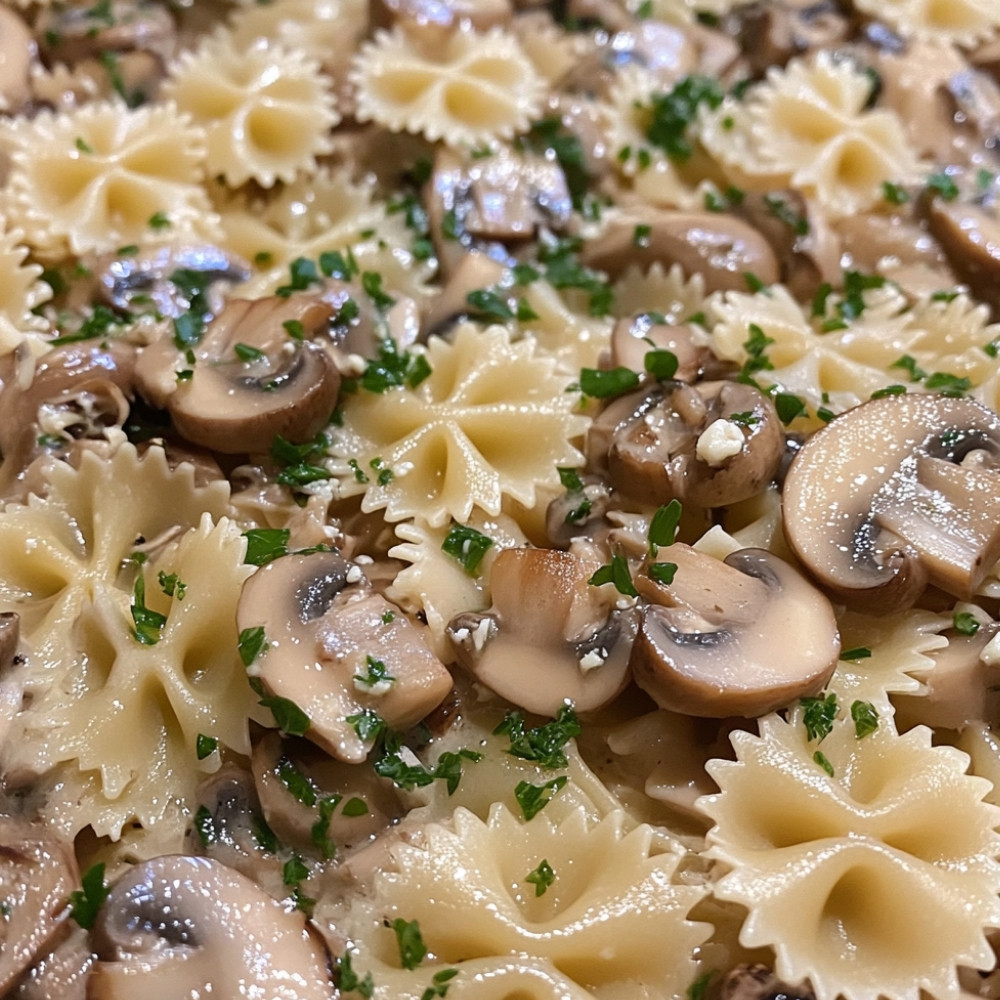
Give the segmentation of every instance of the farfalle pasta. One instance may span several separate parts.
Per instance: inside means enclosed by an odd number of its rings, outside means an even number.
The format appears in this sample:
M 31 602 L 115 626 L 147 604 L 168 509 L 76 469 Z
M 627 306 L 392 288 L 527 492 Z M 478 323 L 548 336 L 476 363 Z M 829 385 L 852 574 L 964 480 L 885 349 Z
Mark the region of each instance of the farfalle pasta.
M 330 87 L 319 74 L 317 64 L 276 45 L 256 42 L 241 48 L 221 35 L 180 56 L 163 91 L 206 132 L 206 165 L 210 176 L 222 176 L 229 187 L 237 187 L 252 179 L 264 187 L 272 187 L 276 181 L 292 182 L 300 171 L 315 169 L 317 158 L 330 151 L 329 129 L 339 121 Z
M 749 908 L 740 939 L 745 946 L 774 946 L 778 973 L 789 983 L 808 978 L 818 997 L 917 997 L 921 989 L 941 997 L 958 995 L 957 964 L 989 969 L 995 961 L 984 932 L 998 920 L 996 888 L 1000 868 L 994 860 L 996 809 L 983 801 L 990 784 L 965 774 L 968 756 L 951 748 L 931 746 L 929 730 L 920 727 L 900 736 L 884 720 L 874 732 L 860 738 L 849 718 L 837 724 L 825 739 L 810 741 L 802 721 L 762 720 L 760 738 L 743 732 L 733 736 L 737 762 L 712 762 L 708 770 L 722 790 L 701 805 L 716 824 L 709 834 L 710 854 L 731 869 L 716 883 L 715 894 Z M 918 968 L 913 961 L 915 946 L 921 955 Z
M 574 398 L 566 391 L 568 379 L 557 373 L 552 360 L 537 355 L 533 339 L 511 343 L 507 331 L 498 326 L 481 331 L 470 324 L 455 330 L 452 343 L 431 337 L 426 356 L 431 373 L 414 388 L 399 386 L 381 394 L 361 393 L 345 401 L 342 426 L 332 441 L 343 494 L 364 493 L 363 507 L 367 510 L 384 509 L 388 520 L 402 520 L 420 513 L 431 526 L 466 521 L 475 507 L 490 515 L 500 514 L 505 496 L 532 507 L 539 487 L 558 484 L 557 466 L 579 464 L 580 454 L 573 442 L 584 429 L 586 419 L 573 412 Z M 378 475 L 385 468 L 392 475 Z
M 0 837 L 0 995 L 78 997 L 124 981 L 131 992 L 272 996 L 277 975 L 289 1000 L 721 1000 L 762 995 L 812 1000 L 996 1000 L 1000 995 L 999 790 L 1000 382 L 998 16 L 986 0 L 802 3 L 731 0 L 613 0 L 533 7 L 501 0 L 320 0 L 32 3 L 1 3 L 0 148 Z M 256 902 L 186 913 L 172 883 L 144 882 L 139 938 L 117 916 L 134 911 L 136 876 L 157 866 L 206 871 Z M 278 915 L 310 958 L 271 954 L 267 973 L 224 949 Z M 63 867 L 55 915 L 23 912 L 42 860 L 17 845 L 44 840 Z M 844 538 L 818 558 L 806 526 L 822 541 L 841 525 Z
M 9 182 L 4 203 L 11 222 L 23 230 L 25 242 L 46 260 L 89 251 L 107 252 L 127 244 L 157 239 L 157 232 L 150 222 L 160 213 L 170 220 L 172 234 L 199 239 L 216 233 L 216 220 L 201 182 L 204 173 L 205 133 L 170 104 L 130 111 L 117 103 L 96 103 L 59 114 L 43 113 L 30 121 L 20 121 L 7 132 L 12 150 Z
M 394 131 L 409 131 L 456 146 L 474 146 L 497 139 L 509 139 L 524 129 L 539 110 L 544 87 L 543 82 L 513 36 L 497 27 L 481 34 L 465 27 L 441 39 L 430 35 L 408 36 L 399 30 L 378 33 L 375 39 L 361 48 L 350 77 L 357 91 L 357 116 L 362 121 L 372 120 Z

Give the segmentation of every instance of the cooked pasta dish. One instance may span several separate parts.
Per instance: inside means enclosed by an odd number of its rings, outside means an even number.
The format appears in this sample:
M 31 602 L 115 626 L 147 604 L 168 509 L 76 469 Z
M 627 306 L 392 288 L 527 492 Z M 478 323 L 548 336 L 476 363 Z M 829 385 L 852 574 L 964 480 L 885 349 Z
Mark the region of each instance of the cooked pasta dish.
M 0 17 L 0 996 L 25 1000 L 257 998 L 261 1000 L 941 1000 L 1000 996 L 1000 3 L 986 0 L 9 0 Z

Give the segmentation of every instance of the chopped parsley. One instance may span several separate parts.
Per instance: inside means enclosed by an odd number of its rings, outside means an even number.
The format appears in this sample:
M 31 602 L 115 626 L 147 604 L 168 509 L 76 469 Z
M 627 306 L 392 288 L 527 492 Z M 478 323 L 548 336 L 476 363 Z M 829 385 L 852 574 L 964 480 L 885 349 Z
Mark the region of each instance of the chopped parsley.
M 928 190 L 937 194 L 945 201 L 951 201 L 957 199 L 960 192 L 955 182 L 946 171 L 942 171 L 931 174 L 927 179 L 926 186 Z
M 715 974 L 715 970 L 710 970 L 705 972 L 692 982 L 690 986 L 686 988 L 686 996 L 687 1000 L 704 1000 L 709 985 L 712 978 Z
M 110 890 L 104 879 L 105 869 L 104 861 L 91 866 L 83 875 L 81 881 L 82 888 L 71 893 L 69 899 L 71 910 L 70 916 L 81 927 L 88 930 L 93 928 L 98 912 L 109 894 Z
M 585 368 L 581 370 L 579 383 L 581 391 L 588 396 L 601 399 L 619 396 L 639 386 L 639 377 L 637 373 L 626 367 L 618 367 L 608 370 Z
M 806 236 L 810 231 L 809 223 L 805 216 L 800 215 L 796 212 L 781 198 L 772 194 L 765 194 L 763 200 L 769 214 L 788 226 L 797 236 Z
M 467 293 L 466 300 L 477 315 L 494 320 L 505 321 L 514 319 L 515 314 L 503 297 L 495 291 L 488 289 L 477 289 Z
M 672 351 L 662 349 L 645 352 L 644 359 L 644 370 L 659 380 L 668 380 L 673 378 L 678 368 L 678 359 Z
M 555 879 L 555 873 L 548 861 L 546 859 L 542 859 L 536 868 L 529 872 L 525 879 L 526 882 L 535 886 L 535 894 L 536 898 L 544 895 L 548 887 L 552 885 Z
M 856 739 L 861 739 L 873 733 L 878 728 L 879 718 L 877 710 L 872 703 L 856 699 L 851 706 L 850 713 L 855 726 Z
M 409 922 L 401 918 L 396 918 L 391 925 L 396 937 L 400 961 L 403 968 L 409 970 L 417 968 L 426 956 L 427 950 L 423 941 L 418 921 L 414 920 Z
M 452 979 L 458 975 L 459 970 L 454 968 L 448 968 L 437 971 L 432 977 L 432 984 L 424 990 L 421 996 L 421 1000 L 436 1000 L 436 998 L 444 998 L 447 994 Z
M 581 212 L 589 184 L 589 175 L 586 169 L 586 160 L 580 140 L 570 130 L 565 127 L 558 116 L 551 116 L 532 122 L 528 133 L 522 141 L 529 149 L 547 156 L 551 153 L 562 170 L 574 209 Z
M 238 644 L 239 655 L 245 667 L 250 667 L 258 657 L 264 653 L 269 645 L 265 635 L 265 630 L 263 625 L 244 629 L 239 633 Z
M 675 498 L 665 505 L 658 508 L 651 519 L 647 537 L 649 542 L 651 554 L 655 556 L 659 548 L 672 545 L 676 538 L 679 524 L 683 510 L 682 504 Z
M 155 645 L 161 637 L 161 633 L 167 622 L 167 616 L 147 607 L 145 601 L 145 580 L 141 573 L 135 579 L 131 611 L 134 627 L 131 633 L 134 639 L 143 645 Z
M 813 753 L 813 761 L 818 765 L 831 777 L 835 776 L 834 768 L 828 759 L 821 751 L 818 750 Z
M 355 674 L 353 680 L 357 683 L 366 687 L 373 688 L 377 686 L 387 686 L 395 683 L 396 678 L 389 674 L 386 663 L 367 654 L 366 659 L 366 672 L 362 674 Z
M 526 781 L 519 782 L 515 789 L 515 797 L 521 809 L 525 820 L 530 821 L 563 789 L 568 782 L 568 777 L 563 774 L 540 785 L 534 785 Z
M 848 650 L 845 650 L 840 653 L 839 659 L 843 661 L 856 661 L 869 658 L 873 655 L 870 648 L 864 647 L 856 647 Z
M 346 952 L 337 960 L 337 971 L 338 987 L 341 993 L 357 993 L 366 1000 L 372 1000 L 375 987 L 372 975 L 369 971 L 362 978 L 357 975 L 352 966 L 350 952 Z
M 592 574 L 588 581 L 590 585 L 599 586 L 610 583 L 614 585 L 618 592 L 628 597 L 637 597 L 638 593 L 632 581 L 627 561 L 622 555 L 614 554 L 610 563 L 602 566 Z
M 647 575 L 654 581 L 663 585 L 669 586 L 673 582 L 678 568 L 677 564 L 670 562 L 653 562 L 648 565 L 647 570 Z
M 766 356 L 766 349 L 774 343 L 774 339 L 767 336 L 759 325 L 751 322 L 748 327 L 749 335 L 747 340 L 742 345 L 747 357 L 742 366 L 738 376 L 739 381 L 753 383 L 753 375 L 759 371 L 772 370 L 774 366 Z
M 183 601 L 186 596 L 187 586 L 184 582 L 180 580 L 177 573 L 169 574 L 161 570 L 158 574 L 158 582 L 162 591 L 166 597 L 176 598 L 179 601 Z
M 391 388 L 404 386 L 414 389 L 431 374 L 431 368 L 424 354 L 405 351 L 400 352 L 395 340 L 389 336 L 381 341 L 375 358 L 368 361 L 360 380 L 361 387 L 367 391 L 382 395 Z
M 217 737 L 212 737 L 199 733 L 196 738 L 196 756 L 199 761 L 207 758 L 213 754 L 218 749 L 219 741 Z
M 287 546 L 290 536 L 290 529 L 276 529 L 254 528 L 243 533 L 247 541 L 247 548 L 244 562 L 249 565 L 262 566 L 281 556 L 286 555 L 288 551 Z
M 974 615 L 968 612 L 955 612 L 953 616 L 953 627 L 960 635 L 970 636 L 975 634 L 980 629 L 980 624 Z
M 817 740 L 821 742 L 832 730 L 839 709 L 836 693 L 830 692 L 825 696 L 807 697 L 800 699 L 800 703 L 804 710 L 803 719 L 809 741 Z
M 457 560 L 462 566 L 465 572 L 470 575 L 475 575 L 486 553 L 494 544 L 492 539 L 470 526 L 455 524 L 449 531 L 443 542 L 441 547 L 444 552 Z
M 261 698 L 259 704 L 271 710 L 276 724 L 281 731 L 292 736 L 304 736 L 311 724 L 308 715 L 289 699 L 277 696 L 266 696 Z
M 569 703 L 563 703 L 553 721 L 526 730 L 524 715 L 519 711 L 513 710 L 506 713 L 503 720 L 493 731 L 494 735 L 508 735 L 511 746 L 505 751 L 511 755 L 537 764 L 548 769 L 556 769 L 568 766 L 568 760 L 563 749 L 570 740 L 579 735 L 582 730 L 575 712 Z
M 717 108 L 723 101 L 724 93 L 718 81 L 708 76 L 693 74 L 681 79 L 670 92 L 652 94 L 649 105 L 642 108 L 650 112 L 649 123 L 645 130 L 646 137 L 651 144 L 665 151 L 670 158 L 676 161 L 689 160 L 693 153 L 693 145 L 687 134 L 688 127 L 693 124 L 700 106 L 704 105 L 711 109 Z

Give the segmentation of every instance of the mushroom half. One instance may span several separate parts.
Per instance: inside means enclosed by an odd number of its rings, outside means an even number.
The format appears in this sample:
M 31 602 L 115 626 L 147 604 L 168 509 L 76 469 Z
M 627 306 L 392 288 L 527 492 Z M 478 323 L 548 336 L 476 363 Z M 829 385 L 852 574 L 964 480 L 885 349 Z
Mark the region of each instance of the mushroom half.
M 568 700 L 578 712 L 594 710 L 613 700 L 627 684 L 629 652 L 635 632 L 634 612 L 609 607 L 601 588 L 587 582 L 600 565 L 568 551 L 523 548 L 503 550 L 495 559 L 489 579 L 494 603 L 487 612 L 462 612 L 446 627 L 461 663 L 492 691 L 535 714 L 554 716 Z
M 281 557 L 263 567 L 245 582 L 236 615 L 240 631 L 263 627 L 265 647 L 249 668 L 268 695 L 292 701 L 310 720 L 305 736 L 340 760 L 353 763 L 364 761 L 373 739 L 361 737 L 349 718 L 373 711 L 392 728 L 402 730 L 414 725 L 443 700 L 453 685 L 448 670 L 429 649 L 419 628 L 400 610 L 374 591 L 360 569 L 332 551 Z
M 791 549 L 816 580 L 838 600 L 870 612 L 899 610 L 913 605 L 928 582 L 957 597 L 969 600 L 1000 553 L 1000 416 L 970 398 L 907 394 L 871 400 L 837 417 L 807 441 L 789 467 L 783 494 L 783 524 Z
M 90 978 L 88 996 L 101 1000 L 126 1000 L 141 996 L 146 1000 L 164 1000 L 182 997 L 266 997 L 270 1000 L 329 1000 L 335 995 L 323 946 L 308 931 L 303 913 L 287 910 L 251 880 L 220 863 L 208 859 L 183 856 L 163 856 L 134 866 L 113 886 L 96 922 L 92 939 L 99 958 Z
M 835 669 L 840 651 L 840 638 L 832 607 L 826 597 L 788 564 L 766 550 L 745 549 L 732 553 L 722 562 L 679 542 L 662 551 L 677 567 L 671 584 L 658 583 L 645 574 L 637 574 L 633 582 L 646 602 L 642 607 L 638 632 L 630 661 L 634 679 L 662 708 L 688 715 L 719 718 L 732 716 L 757 717 L 821 690 Z M 783 649 L 775 637 L 794 638 Z

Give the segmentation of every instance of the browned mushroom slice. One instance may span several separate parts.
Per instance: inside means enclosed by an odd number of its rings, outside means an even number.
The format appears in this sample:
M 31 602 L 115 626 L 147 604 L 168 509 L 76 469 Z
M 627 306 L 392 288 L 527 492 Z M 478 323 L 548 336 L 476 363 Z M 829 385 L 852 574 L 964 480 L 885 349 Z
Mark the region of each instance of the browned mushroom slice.
M 442 289 L 429 308 L 422 324 L 422 331 L 425 337 L 435 333 L 444 333 L 451 324 L 468 315 L 471 308 L 467 295 L 475 291 L 489 288 L 502 282 L 507 272 L 503 264 L 478 251 L 471 251 L 461 259 Z
M 648 352 L 660 350 L 671 352 L 677 359 L 677 370 L 673 377 L 679 381 L 694 382 L 701 376 L 704 367 L 715 358 L 703 341 L 699 341 L 692 327 L 682 324 L 674 325 L 657 322 L 648 314 L 641 314 L 634 317 L 619 319 L 612 330 L 611 341 L 611 367 L 626 367 L 641 374 L 645 369 L 645 357 Z
M 487 687 L 530 712 L 554 717 L 567 700 L 581 713 L 606 705 L 618 695 L 628 680 L 628 656 L 636 626 L 631 610 L 610 609 L 599 589 L 587 582 L 599 566 L 567 551 L 522 548 L 504 550 L 495 559 L 489 579 L 494 603 L 489 612 L 458 614 L 446 628 L 461 662 Z
M 738 965 L 728 971 L 716 987 L 719 1000 L 777 1000 L 778 996 L 785 1000 L 815 1000 L 815 993 L 806 981 L 792 986 L 779 979 L 772 969 L 765 965 L 756 963 Z
M 633 678 L 661 707 L 684 714 L 720 718 L 730 716 L 757 717 L 820 690 L 835 670 L 841 643 L 832 607 L 824 595 L 789 565 L 765 550 L 745 549 L 731 554 L 722 562 L 680 543 L 662 552 L 677 568 L 671 585 L 659 584 L 643 573 L 635 576 L 635 586 L 647 601 L 641 608 L 639 631 L 631 655 Z M 794 636 L 794 642 L 786 652 L 776 646 L 776 637 Z
M 428 647 L 420 630 L 397 608 L 372 591 L 360 569 L 333 552 L 283 556 L 260 569 L 245 583 L 236 616 L 239 630 L 263 627 L 267 647 L 251 668 L 268 694 L 293 702 L 310 719 L 306 736 L 338 759 L 355 763 L 363 761 L 374 737 L 362 737 L 348 718 L 373 711 L 392 728 L 405 729 L 419 721 L 445 697 L 452 686 L 450 674 Z
M 166 855 L 132 867 L 112 888 L 94 926 L 93 939 L 98 958 L 89 983 L 88 996 L 102 1000 L 134 1000 L 153 989 L 156 995 L 242 997 L 258 996 L 286 1000 L 331 1000 L 335 994 L 327 970 L 326 950 L 307 929 L 304 913 L 287 910 L 247 877 L 211 859 Z
M 805 5 L 784 0 L 757 1 L 734 10 L 731 28 L 735 30 L 743 52 L 754 76 L 763 75 L 772 65 L 784 65 L 791 58 L 819 48 L 832 48 L 846 39 L 851 25 L 833 0 L 822 0 Z
M 137 308 L 142 304 L 152 305 L 161 316 L 175 317 L 195 307 L 194 298 L 203 298 L 209 315 L 221 309 L 222 299 L 213 295 L 213 287 L 220 283 L 234 284 L 248 279 L 251 273 L 249 264 L 234 254 L 210 245 L 164 245 L 145 249 L 133 254 L 107 256 L 98 260 L 92 269 L 100 292 L 110 305 L 125 310 Z
M 3 913 L 0 917 L 0 995 L 6 996 L 9 988 L 52 940 L 59 928 L 71 893 L 80 881 L 71 844 L 65 844 L 47 831 L 25 819 L 11 816 L 0 816 L 0 900 L 3 904 Z
M 746 290 L 748 273 L 768 285 L 780 279 L 779 263 L 769 243 L 756 229 L 731 215 L 658 211 L 649 211 L 638 217 L 623 216 L 609 223 L 600 234 L 585 244 L 580 257 L 583 264 L 606 272 L 611 279 L 616 279 L 632 264 L 644 269 L 656 261 L 668 267 L 677 262 L 687 274 L 700 273 L 704 278 L 707 291 Z M 642 239 L 636 239 L 637 226 L 642 226 Z
M 793 551 L 818 582 L 840 601 L 871 611 L 899 610 L 913 604 L 928 582 L 960 598 L 969 599 L 1000 554 L 1000 475 L 991 469 L 1000 453 L 1000 417 L 972 399 L 908 394 L 872 400 L 838 417 L 808 440 L 791 464 L 783 493 L 783 527 Z
M 935 197 L 929 202 L 928 223 L 931 233 L 935 236 L 957 275 L 968 284 L 973 293 L 996 308 L 1000 308 L 1000 220 L 985 208 L 960 200 L 947 201 L 940 197 Z
M 36 23 L 36 35 L 42 41 L 47 57 L 54 61 L 73 64 L 90 57 L 99 58 L 103 52 L 122 52 L 141 50 L 155 53 L 164 60 L 172 55 L 176 37 L 174 21 L 169 12 L 162 4 L 139 0 L 113 0 L 107 5 L 77 5 L 57 4 L 43 8 Z
M 785 437 L 771 399 L 754 387 L 734 382 L 709 382 L 691 386 L 675 384 L 622 397 L 598 417 L 591 429 L 588 447 L 595 457 L 606 442 L 609 479 L 615 488 L 637 501 L 659 505 L 674 499 L 704 507 L 726 506 L 756 495 L 772 480 L 780 465 Z
M 195 351 L 196 360 L 186 381 L 178 380 L 174 362 L 178 354 L 170 341 L 160 341 L 146 348 L 135 367 L 139 389 L 151 403 L 168 409 L 178 433 L 188 441 L 222 453 L 267 452 L 277 435 L 298 443 L 310 439 L 327 423 L 338 399 L 340 376 L 326 351 L 308 339 L 325 329 L 334 309 L 317 296 L 300 295 L 249 300 L 231 300 L 211 325 Z
M 336 760 L 308 741 L 283 738 L 279 733 L 271 732 L 254 746 L 251 766 L 262 810 L 267 823 L 284 845 L 301 850 L 332 851 L 332 847 L 348 850 L 364 843 L 404 813 L 392 781 L 378 777 L 372 768 L 362 768 Z
M 87 983 L 94 958 L 90 945 L 89 933 L 74 923 L 66 923 L 49 948 L 39 955 L 33 964 L 21 977 L 16 984 L 5 996 L 5 1000 L 88 1000 Z

